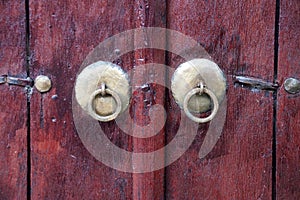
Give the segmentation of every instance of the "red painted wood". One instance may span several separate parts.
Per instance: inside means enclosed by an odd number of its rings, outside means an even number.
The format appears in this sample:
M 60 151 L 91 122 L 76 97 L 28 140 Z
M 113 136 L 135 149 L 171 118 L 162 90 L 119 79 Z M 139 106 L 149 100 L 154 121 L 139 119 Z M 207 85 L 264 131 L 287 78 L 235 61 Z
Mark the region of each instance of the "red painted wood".
M 276 139 L 277 159 L 277 199 L 300 199 L 300 187 L 299 189 L 300 182 L 300 94 L 295 95 L 289 94 L 284 90 L 283 83 L 285 79 L 292 77 L 296 78 L 300 81 L 300 45 L 299 41 L 300 35 L 300 2 L 296 0 L 290 1 L 281 1 L 280 6 L 279 35 L 279 46 L 278 69 L 278 80 L 281 86 L 278 95 L 277 106 L 278 110 L 277 119 L 277 135 Z
M 0 199 L 26 199 L 27 187 L 27 125 L 27 109 L 26 92 L 23 87 L 10 86 L 6 85 L 0 85 L 0 99 L 1 103 L 0 120 L 0 187 Z M 8 74 L 26 78 L 26 64 L 25 15 L 25 8 L 24 1 L 0 1 L 0 75 Z
M 105 166 L 94 158 L 85 148 L 78 137 L 73 121 L 72 112 L 72 93 L 77 73 L 81 64 L 90 51 L 106 38 L 132 26 L 131 18 L 132 8 L 122 10 L 118 5 L 129 4 L 125 1 L 112 3 L 105 1 L 58 1 L 54 2 L 44 1 L 31 1 L 30 5 L 31 33 L 31 52 L 33 56 L 32 75 L 45 74 L 51 78 L 53 85 L 51 92 L 41 95 L 35 90 L 31 103 L 31 111 L 32 119 L 31 123 L 32 173 L 32 199 L 129 199 L 132 195 L 132 174 L 122 173 Z M 119 141 L 127 144 L 127 138 L 122 138 L 115 129 L 113 124 L 108 124 L 105 130 L 114 130 L 111 134 L 114 142 Z M 130 60 L 121 60 L 127 68 Z
M 31 78 L 44 73 L 53 80 L 53 88 L 49 93 L 41 94 L 35 90 L 31 99 L 31 199 L 240 199 L 271 199 L 272 173 L 272 159 L 273 105 L 272 92 L 268 91 L 250 90 L 234 85 L 233 76 L 238 75 L 252 76 L 272 82 L 273 78 L 275 2 L 259 1 L 192 2 L 177 0 L 164 2 L 156 1 L 81 1 L 75 3 L 71 1 L 30 1 L 31 58 Z M 164 170 L 143 174 L 133 174 L 120 172 L 105 166 L 90 155 L 79 139 L 73 123 L 71 102 L 72 92 L 77 72 L 86 55 L 100 42 L 112 35 L 132 28 L 146 26 L 165 26 L 166 11 L 168 28 L 174 29 L 192 37 L 204 46 L 227 75 L 228 83 L 228 107 L 226 123 L 221 137 L 212 152 L 204 160 L 198 160 L 198 152 L 210 124 L 199 125 L 197 137 L 191 147 L 180 159 Z M 296 199 L 300 198 L 299 149 L 300 144 L 299 129 L 299 95 L 287 94 L 282 86 L 285 79 L 289 77 L 300 78 L 299 63 L 299 2 L 295 0 L 281 3 L 279 35 L 278 81 L 281 86 L 277 98 L 276 170 L 276 199 Z M 0 199 L 25 199 L 28 181 L 27 176 L 27 109 L 26 93 L 23 87 L 0 85 L 0 98 L 2 105 L 0 115 L 1 124 L 0 131 Z M 118 129 L 114 123 L 101 123 L 102 128 L 115 144 L 130 151 L 145 152 L 160 148 L 172 139 L 180 125 L 179 109 L 170 92 L 165 98 L 165 89 L 155 84 L 149 84 L 149 87 L 134 91 L 134 96 L 131 101 L 131 114 L 138 125 L 150 123 L 147 114 L 152 104 L 166 104 L 168 117 L 165 129 L 166 139 L 163 131 L 154 138 L 143 140 L 130 137 Z M 0 75 L 5 74 L 26 77 L 25 2 L 3 1 L 0 4 L 1 17 L 0 22 Z M 156 50 L 140 50 L 125 55 L 116 61 L 126 71 L 146 63 L 165 63 L 165 52 Z M 150 72 L 164 80 L 166 75 L 164 70 L 152 71 L 145 71 L 133 74 L 139 84 L 143 86 Z M 168 64 L 175 68 L 183 61 L 170 53 L 167 57 Z M 158 38 L 164 44 L 166 38 Z M 135 161 L 142 165 L 144 161 Z
M 156 120 L 162 121 L 165 116 L 157 116 L 151 123 L 148 116 L 151 106 L 158 104 L 164 106 L 165 98 L 165 91 L 163 87 L 159 87 L 159 85 L 148 83 L 147 80 L 153 80 L 149 76 L 155 77 L 163 81 L 166 73 L 163 68 L 156 70 L 144 70 L 140 73 L 134 73 L 133 77 L 141 87 L 148 84 L 148 87 L 143 87 L 142 91 L 138 90 L 133 93 L 132 101 L 133 116 L 137 124 L 141 126 L 144 126 L 150 123 L 155 127 Z M 164 199 L 164 168 L 150 173 L 133 174 L 133 199 Z M 165 27 L 166 2 L 162 0 L 136 0 L 136 8 L 133 15 L 135 20 L 135 27 Z M 162 131 L 156 136 L 149 139 L 143 139 L 133 138 L 133 148 L 134 152 L 150 152 L 163 147 L 165 140 L 164 130 L 160 130 Z M 134 67 L 138 68 L 141 65 L 149 63 L 158 63 L 165 64 L 165 52 L 157 50 L 144 49 L 135 52 L 134 59 Z M 145 165 L 144 160 L 133 160 L 141 165 Z M 163 44 L 166 42 L 164 38 L 156 38 Z M 150 44 L 150 42 L 145 35 L 144 41 Z M 132 131 L 136 133 L 136 128 L 133 127 Z M 160 157 L 164 157 L 164 155 L 160 155 Z M 146 135 L 149 132 L 145 132 Z
M 163 181 L 164 170 L 143 174 L 133 174 L 120 172 L 105 166 L 90 155 L 81 142 L 75 129 L 72 116 L 72 93 L 77 73 L 81 64 L 90 51 L 102 41 L 111 36 L 120 32 L 137 27 L 148 26 L 164 26 L 165 3 L 158 1 L 95 1 L 66 1 L 62 0 L 50 2 L 45 0 L 30 2 L 31 42 L 32 65 L 31 70 L 33 76 L 44 74 L 50 77 L 53 83 L 51 91 L 41 95 L 35 90 L 31 102 L 31 124 L 32 182 L 31 187 L 32 199 L 150 199 L 163 199 Z M 162 145 L 164 136 L 163 131 L 158 140 L 149 140 L 143 143 L 121 132 L 113 122 L 109 123 L 101 123 L 102 128 L 115 144 L 130 151 L 145 151 L 149 149 L 154 149 Z M 145 117 L 141 113 L 147 113 L 149 108 L 145 103 L 144 98 L 149 98 L 150 105 L 157 103 L 164 104 L 164 89 L 151 84 L 148 91 L 135 91 L 135 96 L 131 101 L 132 118 L 143 125 Z M 156 61 L 164 64 L 164 52 L 142 50 L 134 53 L 128 53 L 116 61 L 124 70 L 128 70 L 141 64 Z M 134 73 L 133 75 L 140 84 L 144 85 L 144 79 L 148 72 L 146 71 L 140 74 Z M 164 71 L 152 72 L 164 78 Z M 143 58 L 146 62 L 140 62 Z M 142 161 L 137 161 L 142 165 Z
M 273 82 L 274 36 L 275 2 L 269 1 L 238 1 L 232 0 L 219 2 L 213 1 L 192 1 L 173 0 L 168 2 L 168 15 L 167 20 L 168 28 L 177 30 L 193 38 L 203 45 L 227 76 L 228 84 L 228 90 L 227 94 L 228 104 L 226 123 L 221 137 L 211 153 L 201 161 L 198 157 L 198 152 L 210 124 L 204 124 L 199 126 L 198 134 L 194 142 L 187 152 L 177 161 L 166 168 L 166 199 L 271 199 L 272 187 L 272 137 L 273 105 L 272 92 L 246 89 L 234 85 L 233 76 L 240 75 L 256 77 Z M 168 110 L 171 120 L 167 121 L 166 130 L 167 142 L 175 135 L 179 124 L 174 124 L 174 119 L 178 118 L 178 107 L 169 93 Z M 169 55 L 169 64 L 173 67 L 179 66 L 174 55 Z

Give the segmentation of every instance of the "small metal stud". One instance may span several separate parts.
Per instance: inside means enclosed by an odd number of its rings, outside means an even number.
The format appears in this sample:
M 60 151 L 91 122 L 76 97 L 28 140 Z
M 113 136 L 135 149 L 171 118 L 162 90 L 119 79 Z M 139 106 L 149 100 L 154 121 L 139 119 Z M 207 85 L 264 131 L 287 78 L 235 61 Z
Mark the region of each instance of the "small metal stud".
M 300 92 L 300 81 L 294 78 L 290 78 L 286 79 L 284 83 L 284 87 L 287 92 L 291 94 L 296 94 Z
M 51 89 L 52 84 L 50 78 L 46 76 L 42 75 L 36 77 L 34 85 L 37 90 L 42 93 L 47 92 Z

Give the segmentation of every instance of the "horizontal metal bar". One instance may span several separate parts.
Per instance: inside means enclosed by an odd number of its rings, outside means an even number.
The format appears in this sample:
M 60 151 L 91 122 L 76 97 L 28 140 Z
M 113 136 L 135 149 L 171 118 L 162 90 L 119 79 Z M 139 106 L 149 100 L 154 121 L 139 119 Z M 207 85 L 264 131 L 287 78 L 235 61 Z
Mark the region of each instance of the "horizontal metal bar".
M 25 86 L 23 87 L 27 86 L 31 86 L 33 85 L 33 81 L 32 79 L 28 77 L 29 78 L 25 78 L 9 77 L 8 75 L 6 82 L 10 85 L 12 85 Z
M 278 89 L 279 85 L 275 83 L 268 82 L 261 79 L 250 77 L 239 76 L 235 76 L 234 79 L 234 83 L 237 84 L 252 88 L 254 88 L 262 90 L 272 90 L 274 91 Z
M 2 84 L 6 83 L 6 76 L 4 75 L 5 76 L 0 76 L 0 84 Z
M 33 80 L 29 77 L 25 78 L 13 77 L 5 75 L 1 75 L 3 76 L 0 76 L 0 84 L 4 84 L 6 83 L 10 85 L 14 85 L 26 87 L 27 86 L 33 86 Z

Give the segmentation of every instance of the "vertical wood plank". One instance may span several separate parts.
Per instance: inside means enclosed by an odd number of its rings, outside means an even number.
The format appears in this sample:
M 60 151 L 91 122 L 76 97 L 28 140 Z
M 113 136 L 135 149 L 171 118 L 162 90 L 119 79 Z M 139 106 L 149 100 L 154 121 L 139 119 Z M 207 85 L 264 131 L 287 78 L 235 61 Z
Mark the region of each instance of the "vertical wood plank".
M 199 160 L 198 153 L 208 128 L 209 124 L 199 125 L 198 135 L 190 148 L 181 158 L 166 169 L 166 199 L 271 199 L 272 187 L 272 126 L 273 112 L 272 108 L 273 100 L 271 91 L 252 90 L 235 86 L 233 77 L 237 75 L 257 77 L 272 82 L 273 78 L 274 38 L 275 2 L 267 1 L 238 1 L 234 0 L 222 1 L 197 1 L 169 0 L 168 5 L 168 12 L 167 23 L 169 28 L 179 31 L 191 37 L 203 45 L 227 76 L 228 84 L 227 98 L 228 102 L 226 122 L 221 137 L 212 151 L 203 160 Z M 175 134 L 178 127 L 174 122 L 177 115 L 174 111 L 179 109 L 169 93 L 168 107 L 170 107 L 171 120 L 167 121 L 167 143 Z M 175 56 L 169 55 L 169 64 L 173 67 L 179 66 Z
M 100 42 L 113 35 L 133 27 L 132 16 L 133 8 L 131 2 L 126 0 L 118 1 L 76 1 L 64 0 L 54 1 L 41 0 L 41 1 L 30 1 L 31 50 L 32 58 L 32 76 L 43 74 L 49 76 L 53 83 L 50 93 L 40 94 L 35 90 L 31 103 L 31 112 L 32 186 L 32 199 L 130 199 L 132 195 L 132 174 L 119 172 L 104 165 L 98 161 L 85 149 L 78 136 L 73 122 L 72 111 L 72 93 L 78 71 L 85 58 Z M 128 137 L 121 135 L 113 123 L 101 124 L 104 131 L 112 138 L 112 142 L 116 142 L 125 144 L 130 143 Z M 126 58 L 119 60 L 125 70 L 130 66 L 132 61 Z
M 151 126 L 155 126 L 158 120 L 162 121 L 165 116 L 157 116 L 150 122 L 148 118 L 150 108 L 156 104 L 164 106 L 165 98 L 165 91 L 164 87 L 160 87 L 158 84 L 149 82 L 148 80 L 155 81 L 148 77 L 155 77 L 163 81 L 165 80 L 165 72 L 163 68 L 158 70 L 151 69 L 149 70 L 139 70 L 139 72 L 134 72 L 133 77 L 140 87 L 141 89 L 136 90 L 133 94 L 132 110 L 134 110 L 133 115 L 134 121 L 140 126 L 147 126 L 147 123 L 151 123 Z M 152 172 L 139 174 L 133 174 L 133 199 L 139 200 L 142 199 L 164 199 L 164 169 L 163 169 Z M 166 4 L 165 0 L 135 0 L 134 10 L 139 12 L 134 12 L 135 26 L 136 28 L 145 27 L 165 27 L 165 23 Z M 146 139 L 133 138 L 133 148 L 134 152 L 151 152 L 163 147 L 165 142 L 165 137 L 164 130 L 162 130 L 154 137 Z M 135 52 L 134 59 L 134 68 L 137 68 L 142 65 L 149 63 L 156 63 L 165 64 L 165 52 L 151 49 L 143 49 Z M 140 165 L 145 165 L 144 160 L 133 160 Z M 165 38 L 156 38 L 163 44 L 165 43 Z M 143 41 L 149 43 L 146 35 Z M 138 131 L 134 126 L 132 132 Z M 148 132 L 144 132 L 146 135 Z
M 72 91 L 80 65 L 90 51 L 105 39 L 123 31 L 137 27 L 150 26 L 164 26 L 163 19 L 166 5 L 159 1 L 131 1 L 127 0 L 115 1 L 90 1 L 86 0 L 74 3 L 74 1 L 61 1 L 51 2 L 43 0 L 30 2 L 31 42 L 32 64 L 31 71 L 33 77 L 42 74 L 49 76 L 54 84 L 51 91 L 42 95 L 35 91 L 31 103 L 32 178 L 32 199 L 153 199 L 163 199 L 163 170 L 156 172 L 144 174 L 134 174 L 120 172 L 105 166 L 92 157 L 82 144 L 76 132 L 72 117 Z M 101 127 L 113 142 L 126 150 L 139 152 L 155 148 L 164 140 L 143 142 L 128 136 L 120 131 L 114 122 L 101 123 Z M 151 99 L 156 98 L 155 103 L 163 103 L 164 95 L 164 89 L 151 86 L 149 95 L 146 91 L 136 91 L 131 101 L 132 118 L 138 123 L 144 123 L 143 113 L 147 112 L 144 100 L 145 96 Z M 145 63 L 154 61 L 164 63 L 164 52 L 143 50 L 127 54 L 115 61 L 126 71 Z M 144 79 L 148 72 L 144 72 L 132 75 L 142 84 Z M 163 77 L 163 73 L 155 72 Z M 162 132 L 161 138 L 165 138 Z
M 282 85 L 278 93 L 277 105 L 278 109 L 277 116 L 277 136 L 276 140 L 277 158 L 277 182 L 276 193 L 277 199 L 300 199 L 300 187 L 299 189 L 300 181 L 300 94 L 288 94 L 284 89 L 283 84 L 286 79 L 292 77 L 300 80 L 300 45 L 299 41 L 300 37 L 300 2 L 296 0 L 290 1 L 280 1 L 279 35 L 278 77 L 278 81 Z
M 26 92 L 23 87 L 9 86 L 6 84 L 0 86 L 0 99 L 1 103 L 0 110 L 0 179 L 0 199 L 26 199 L 27 189 L 27 112 L 27 103 Z M 0 1 L 0 75 L 8 74 L 26 78 L 26 37 L 25 22 L 26 18 L 24 1 Z

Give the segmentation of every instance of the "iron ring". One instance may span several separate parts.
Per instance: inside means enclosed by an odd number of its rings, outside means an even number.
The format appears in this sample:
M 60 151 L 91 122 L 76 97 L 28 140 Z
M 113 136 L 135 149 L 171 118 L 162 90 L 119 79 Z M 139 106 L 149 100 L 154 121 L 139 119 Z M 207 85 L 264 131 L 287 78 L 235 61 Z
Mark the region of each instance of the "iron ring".
M 204 87 L 205 88 L 195 88 L 186 94 L 185 99 L 184 97 L 183 108 L 185 113 L 189 118 L 195 122 L 200 123 L 205 123 L 211 121 L 215 116 L 216 115 L 219 108 L 219 105 L 218 100 L 214 93 L 210 90 L 208 88 Z M 204 118 L 200 118 L 195 116 L 189 111 L 188 107 L 188 103 L 192 96 L 201 92 L 206 93 L 212 100 L 213 104 L 213 108 L 210 115 L 208 117 Z
M 122 109 L 122 103 L 120 98 L 118 94 L 115 92 L 107 88 L 104 89 L 104 91 L 103 91 L 103 87 L 93 92 L 90 97 L 88 105 L 88 112 L 90 116 L 99 121 L 105 122 L 113 120 L 119 115 Z M 94 101 L 97 95 L 102 95 L 103 93 L 111 95 L 112 97 L 116 102 L 117 107 L 116 107 L 115 111 L 111 114 L 106 116 L 102 116 L 96 113 L 94 106 Z

